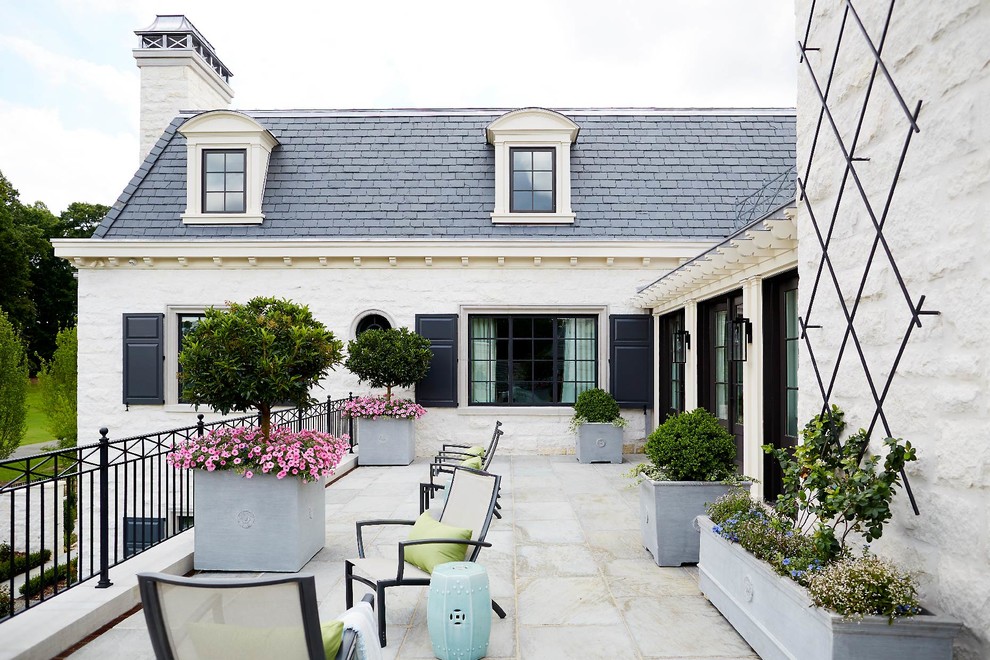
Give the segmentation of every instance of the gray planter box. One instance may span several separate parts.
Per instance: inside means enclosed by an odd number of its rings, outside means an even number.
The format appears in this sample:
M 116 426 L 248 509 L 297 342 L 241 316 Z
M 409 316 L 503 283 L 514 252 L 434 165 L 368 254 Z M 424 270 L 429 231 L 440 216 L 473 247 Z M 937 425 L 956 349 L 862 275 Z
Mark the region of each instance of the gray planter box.
M 715 501 L 729 490 L 731 486 L 717 482 L 695 482 L 653 481 L 645 478 L 640 485 L 640 522 L 643 544 L 651 553 L 658 566 L 679 566 L 686 563 L 697 563 L 699 559 L 699 532 L 694 518 L 705 513 L 707 504 Z
M 845 620 L 840 616 L 814 606 L 806 590 L 791 580 L 777 574 L 766 564 L 758 560 L 736 544 L 731 543 L 711 531 L 714 523 L 703 515 L 698 520 L 701 530 L 700 586 L 702 591 L 739 633 L 764 660 L 787 659 L 816 660 L 875 660 L 879 658 L 895 658 L 899 660 L 952 660 L 952 639 L 960 628 L 960 623 L 938 615 L 920 615 L 897 621 L 890 626 L 886 617 L 866 617 L 861 620 Z
M 610 423 L 583 423 L 578 428 L 577 434 L 576 449 L 577 460 L 581 463 L 592 463 L 599 462 L 622 463 L 623 429 L 615 426 Z
M 300 478 L 287 477 L 280 480 L 270 474 L 256 474 L 251 480 L 229 471 L 194 470 L 195 518 L 194 568 L 198 570 L 298 572 L 325 544 L 326 534 L 324 484 L 320 481 L 303 484 Z
M 415 457 L 414 419 L 376 419 L 358 418 L 357 422 L 358 456 L 358 464 L 364 466 L 408 465 L 412 463 Z

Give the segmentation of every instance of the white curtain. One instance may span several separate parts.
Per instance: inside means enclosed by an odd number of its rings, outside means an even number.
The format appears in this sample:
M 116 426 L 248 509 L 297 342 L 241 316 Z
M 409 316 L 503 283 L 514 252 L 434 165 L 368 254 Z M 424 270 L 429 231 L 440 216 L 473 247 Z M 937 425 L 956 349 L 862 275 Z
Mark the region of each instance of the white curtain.
M 561 318 L 560 320 L 563 331 L 564 350 L 563 363 L 563 381 L 561 385 L 561 403 L 573 403 L 581 392 L 594 386 L 596 357 L 595 334 L 596 321 L 592 318 Z
M 491 318 L 471 318 L 471 326 L 470 333 L 472 344 L 471 367 L 471 383 L 470 402 L 475 403 L 495 403 L 495 364 L 496 354 L 495 321 Z

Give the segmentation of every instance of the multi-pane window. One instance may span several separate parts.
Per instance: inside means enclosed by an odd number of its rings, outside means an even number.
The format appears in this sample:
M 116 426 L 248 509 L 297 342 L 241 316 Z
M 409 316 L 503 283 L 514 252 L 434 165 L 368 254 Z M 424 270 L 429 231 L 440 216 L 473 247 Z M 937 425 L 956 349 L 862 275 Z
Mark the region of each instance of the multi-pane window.
M 669 364 L 670 371 L 669 375 L 670 381 L 668 408 L 671 412 L 683 412 L 685 404 L 685 367 L 683 355 L 679 355 L 677 360 L 672 359 Z M 679 354 L 685 351 L 683 335 L 684 329 L 684 316 L 682 312 L 671 316 L 669 325 L 670 329 L 669 337 L 671 356 Z
M 570 316 L 536 315 L 532 316 L 500 315 L 491 316 L 471 315 L 469 319 L 469 400 L 471 404 L 498 405 L 572 405 L 580 393 L 597 385 L 597 318 L 593 316 Z
M 203 152 L 203 213 L 245 213 L 245 150 L 208 150 Z
M 355 335 L 359 335 L 368 330 L 387 330 L 391 329 L 391 325 L 387 318 L 379 314 L 369 314 L 361 319 L 358 323 L 355 331 Z
M 555 192 L 555 148 L 510 148 L 511 171 L 510 212 L 543 212 L 552 213 L 556 211 Z
M 185 338 L 189 333 L 199 322 L 205 315 L 201 313 L 194 313 L 190 314 L 176 314 L 178 332 L 177 337 L 177 355 L 181 353 Z M 181 364 L 176 363 L 176 370 L 178 382 L 177 397 L 178 403 L 190 403 L 183 397 L 182 390 L 183 388 L 181 378 Z
M 796 438 L 798 429 L 797 405 L 798 401 L 798 382 L 797 378 L 799 341 L 797 301 L 797 289 L 793 288 L 784 292 L 786 359 L 786 378 L 785 387 L 786 397 L 785 420 L 785 435 Z

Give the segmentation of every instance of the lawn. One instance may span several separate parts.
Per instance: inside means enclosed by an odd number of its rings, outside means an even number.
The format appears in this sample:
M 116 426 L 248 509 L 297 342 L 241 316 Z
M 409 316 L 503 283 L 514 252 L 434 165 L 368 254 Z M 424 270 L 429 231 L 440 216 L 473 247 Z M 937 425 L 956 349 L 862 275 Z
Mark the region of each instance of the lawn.
M 48 421 L 41 395 L 41 390 L 38 382 L 32 380 L 29 384 L 26 403 L 27 409 L 26 421 L 27 425 L 27 431 L 21 443 L 23 445 L 53 442 L 52 436 L 47 427 Z

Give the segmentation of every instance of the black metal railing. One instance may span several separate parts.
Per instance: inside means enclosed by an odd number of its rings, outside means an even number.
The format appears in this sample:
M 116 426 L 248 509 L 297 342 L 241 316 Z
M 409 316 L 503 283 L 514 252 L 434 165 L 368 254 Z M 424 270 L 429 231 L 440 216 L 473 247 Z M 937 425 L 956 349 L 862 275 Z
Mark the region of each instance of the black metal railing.
M 205 434 L 208 430 L 257 424 L 258 415 L 247 415 L 205 423 L 201 413 L 197 425 L 113 440 L 106 428 L 101 429 L 99 442 L 0 462 L 0 622 L 97 576 L 96 588 L 110 587 L 110 568 L 194 526 L 194 471 L 174 468 L 164 459 L 177 443 Z M 357 444 L 353 419 L 343 416 L 345 399 L 328 399 L 304 408 L 278 409 L 272 413 L 271 425 L 350 436 L 351 453 Z M 32 593 L 37 582 L 49 583 Z M 31 556 L 42 562 L 32 567 Z

